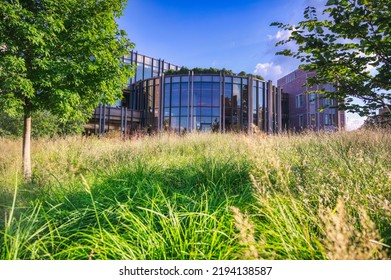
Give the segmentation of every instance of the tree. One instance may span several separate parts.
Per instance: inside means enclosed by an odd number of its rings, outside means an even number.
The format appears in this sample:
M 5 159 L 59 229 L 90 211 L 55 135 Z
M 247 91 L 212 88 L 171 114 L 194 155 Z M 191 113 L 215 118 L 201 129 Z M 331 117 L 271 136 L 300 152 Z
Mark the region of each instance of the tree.
M 304 64 L 299 67 L 305 70 L 316 72 L 316 76 L 308 79 L 307 84 L 311 86 L 317 84 L 335 84 L 335 92 L 321 91 L 329 98 L 334 98 L 338 100 L 340 109 L 358 113 L 362 115 L 369 115 L 379 108 L 390 108 L 386 105 L 391 104 L 391 2 L 387 0 L 328 0 L 320 20 L 314 7 L 307 7 L 304 13 L 305 20 L 293 25 L 273 22 L 271 26 L 276 26 L 291 33 L 287 40 L 279 41 L 276 46 L 295 42 L 297 50 L 286 49 L 277 53 L 281 55 L 290 56 L 298 59 Z M 351 103 L 355 96 L 363 101 L 363 105 Z
M 118 28 L 114 19 L 122 14 L 126 0 L 1 0 L 0 5 L 0 108 L 12 116 L 23 115 L 24 122 L 23 135 L 23 172 L 26 179 L 31 180 L 30 140 L 31 136 L 31 115 L 37 111 L 46 111 L 59 117 L 59 121 L 66 122 L 72 120 L 85 122 L 99 102 L 112 103 L 122 98 L 122 90 L 133 70 L 130 66 L 124 64 L 121 60 L 122 56 L 128 54 L 133 45 L 126 37 L 126 33 Z
M 31 125 L 31 131 L 32 137 L 51 137 L 74 134 L 80 134 L 83 132 L 84 128 L 81 122 L 76 120 L 68 120 L 67 122 L 63 122 L 59 121 L 59 117 L 54 115 L 47 111 L 33 111 L 31 117 L 34 121 Z M 0 112 L 0 137 L 12 137 L 19 138 L 23 136 L 23 116 L 21 115 L 11 116 L 5 112 Z

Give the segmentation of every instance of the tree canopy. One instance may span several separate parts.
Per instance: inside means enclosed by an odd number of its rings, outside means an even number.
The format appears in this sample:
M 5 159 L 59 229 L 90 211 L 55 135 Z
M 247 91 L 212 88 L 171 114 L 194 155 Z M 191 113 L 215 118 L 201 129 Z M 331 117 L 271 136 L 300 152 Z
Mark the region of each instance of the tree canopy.
M 332 92 L 322 91 L 327 97 L 339 100 L 339 108 L 364 115 L 368 115 L 380 108 L 387 108 L 391 101 L 391 2 L 387 0 L 329 0 L 322 14 L 318 16 L 316 8 L 308 6 L 304 12 L 304 20 L 295 25 L 274 22 L 272 24 L 290 33 L 289 39 L 277 42 L 277 45 L 289 45 L 292 41 L 295 45 L 276 54 L 289 56 L 299 59 L 303 64 L 299 67 L 308 71 L 315 71 L 317 75 L 308 79 L 307 84 L 311 86 L 317 84 L 334 84 L 336 91 Z M 356 97 L 362 100 L 364 104 L 355 104 L 352 97 Z
M 125 64 L 121 61 L 121 57 L 128 54 L 133 45 L 126 37 L 126 33 L 118 28 L 115 18 L 121 16 L 127 0 L 1 0 L 0 5 L 0 109 L 11 115 L 23 115 L 25 121 L 24 140 L 28 142 L 24 147 L 28 149 L 24 154 L 29 153 L 29 140 L 31 133 L 31 114 L 36 111 L 46 111 L 59 117 L 59 122 L 66 122 L 70 120 L 86 121 L 99 102 L 112 103 L 122 98 L 122 90 L 133 70 L 131 66 Z

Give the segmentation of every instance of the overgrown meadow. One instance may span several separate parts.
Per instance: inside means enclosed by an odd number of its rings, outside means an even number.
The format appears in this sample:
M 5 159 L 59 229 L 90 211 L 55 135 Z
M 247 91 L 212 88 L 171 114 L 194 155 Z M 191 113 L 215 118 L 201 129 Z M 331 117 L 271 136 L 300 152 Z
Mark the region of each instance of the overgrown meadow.
M 163 134 L 124 142 L 117 138 L 103 139 L 75 137 L 33 140 L 33 182 L 25 185 L 21 177 L 21 140 L 0 139 L 0 259 L 102 259 L 123 260 L 127 259 L 150 260 L 172 259 L 176 260 L 243 259 L 389 259 L 391 255 L 391 133 L 384 131 L 357 131 L 351 132 L 275 136 L 231 134 L 190 134 L 183 136 Z

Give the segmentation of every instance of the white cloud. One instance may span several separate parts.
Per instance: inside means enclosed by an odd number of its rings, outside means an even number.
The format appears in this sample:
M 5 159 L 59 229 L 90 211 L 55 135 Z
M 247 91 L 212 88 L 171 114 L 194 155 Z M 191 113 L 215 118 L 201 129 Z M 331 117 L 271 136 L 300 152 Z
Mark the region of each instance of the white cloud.
M 277 79 L 281 78 L 283 72 L 282 69 L 281 65 L 276 65 L 272 62 L 270 63 L 258 63 L 255 67 L 254 74 L 257 75 L 261 75 L 266 80 L 271 80 L 275 82 Z
M 280 30 L 274 35 L 268 35 L 268 39 L 271 40 L 278 40 L 276 41 L 287 40 L 290 36 L 292 31 L 288 30 Z
M 363 124 L 365 120 L 365 118 L 363 117 L 361 117 L 357 114 L 350 113 L 346 113 L 346 129 L 349 131 L 354 130 L 360 128 Z

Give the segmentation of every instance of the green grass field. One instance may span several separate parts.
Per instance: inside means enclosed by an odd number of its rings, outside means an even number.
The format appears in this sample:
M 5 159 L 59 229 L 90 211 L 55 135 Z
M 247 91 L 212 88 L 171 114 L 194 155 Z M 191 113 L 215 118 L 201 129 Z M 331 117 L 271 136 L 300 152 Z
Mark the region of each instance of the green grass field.
M 140 260 L 161 259 L 187 260 L 232 259 L 389 259 L 391 254 L 391 133 L 383 131 L 356 131 L 328 134 L 282 135 L 278 136 L 227 134 L 189 134 L 185 136 L 161 135 L 124 142 L 117 139 L 104 139 L 73 137 L 62 139 L 41 139 L 32 141 L 33 183 L 26 185 L 21 179 L 21 140 L 0 139 L 0 259 L 136 259 Z

